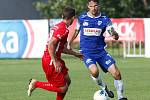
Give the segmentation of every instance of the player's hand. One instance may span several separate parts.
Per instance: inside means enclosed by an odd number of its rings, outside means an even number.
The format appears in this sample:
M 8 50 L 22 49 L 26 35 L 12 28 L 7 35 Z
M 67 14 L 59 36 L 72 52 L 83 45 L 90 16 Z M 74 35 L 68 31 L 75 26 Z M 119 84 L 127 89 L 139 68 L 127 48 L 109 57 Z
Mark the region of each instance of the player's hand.
M 81 59 L 79 60 L 83 60 L 84 56 L 84 55 L 80 53 L 76 53 L 75 57 L 76 56 L 77 57 Z
M 72 50 L 71 46 L 68 42 L 67 45 L 67 49 Z
M 112 36 L 114 38 L 112 39 L 118 40 L 119 38 L 119 36 L 117 32 L 115 30 Z
M 56 72 L 61 72 L 62 69 L 61 64 L 58 60 L 57 60 L 53 61 L 53 62 Z

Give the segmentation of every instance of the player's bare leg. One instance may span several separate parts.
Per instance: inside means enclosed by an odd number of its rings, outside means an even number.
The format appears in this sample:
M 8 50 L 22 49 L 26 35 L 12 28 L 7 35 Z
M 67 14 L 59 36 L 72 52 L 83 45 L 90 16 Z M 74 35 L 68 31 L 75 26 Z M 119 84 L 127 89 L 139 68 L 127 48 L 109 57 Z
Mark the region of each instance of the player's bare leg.
M 109 72 L 111 73 L 115 80 L 114 79 L 114 84 L 117 91 L 118 99 L 119 100 L 127 100 L 127 98 L 124 98 L 123 93 L 124 89 L 123 88 L 123 81 L 122 80 L 120 71 L 118 69 L 115 64 L 112 64 L 108 69 Z
M 107 86 L 103 81 L 99 74 L 99 70 L 95 64 L 91 64 L 89 67 L 89 70 L 91 74 L 91 76 L 93 80 L 94 81 L 105 91 L 110 98 L 114 98 L 114 93 L 107 88 Z

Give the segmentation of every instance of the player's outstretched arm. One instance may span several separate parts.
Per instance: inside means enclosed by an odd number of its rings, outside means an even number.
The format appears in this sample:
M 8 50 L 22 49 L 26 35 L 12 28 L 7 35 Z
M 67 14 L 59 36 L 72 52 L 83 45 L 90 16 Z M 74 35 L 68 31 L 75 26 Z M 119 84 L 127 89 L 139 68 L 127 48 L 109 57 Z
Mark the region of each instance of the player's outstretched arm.
M 52 37 L 48 42 L 48 51 L 51 57 L 51 59 L 55 61 L 56 59 L 56 54 L 55 54 L 57 43 L 58 45 L 58 40 L 56 38 Z
M 68 40 L 67 48 L 69 49 L 73 49 L 71 47 L 71 45 L 74 39 L 78 36 L 79 32 L 80 31 L 76 29 L 72 36 L 70 40 Z
M 51 62 L 50 60 L 51 64 L 50 62 L 51 65 L 53 63 L 57 72 L 60 72 L 61 70 L 61 63 L 58 61 L 55 53 L 57 45 L 58 45 L 59 40 L 53 37 L 52 37 L 48 43 L 48 50 L 51 57 Z
M 67 48 L 67 44 L 64 46 L 63 53 L 67 54 L 72 55 L 81 59 L 82 61 L 83 59 L 83 55 L 82 54 L 75 51 L 71 49 L 69 49 Z

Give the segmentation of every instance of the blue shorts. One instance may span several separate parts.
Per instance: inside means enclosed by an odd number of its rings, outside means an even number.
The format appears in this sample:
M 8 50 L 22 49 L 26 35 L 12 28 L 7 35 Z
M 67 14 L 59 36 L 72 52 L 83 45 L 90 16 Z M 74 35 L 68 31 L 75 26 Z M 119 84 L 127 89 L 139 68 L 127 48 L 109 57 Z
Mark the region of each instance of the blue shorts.
M 98 62 L 98 64 L 105 73 L 108 72 L 108 68 L 113 64 L 115 64 L 115 60 L 105 51 L 102 53 L 83 53 L 84 57 L 84 62 L 88 69 L 90 65 L 93 64 L 97 65 Z

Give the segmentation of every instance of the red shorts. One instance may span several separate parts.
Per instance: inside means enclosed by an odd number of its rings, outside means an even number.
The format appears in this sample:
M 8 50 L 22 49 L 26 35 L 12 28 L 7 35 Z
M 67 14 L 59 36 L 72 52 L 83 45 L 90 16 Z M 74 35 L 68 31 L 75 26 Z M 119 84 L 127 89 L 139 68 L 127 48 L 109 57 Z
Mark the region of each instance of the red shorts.
M 66 85 L 66 82 L 65 77 L 68 73 L 68 70 L 66 66 L 65 67 L 65 62 L 63 60 L 59 59 L 59 61 L 60 61 L 62 66 L 60 67 L 62 67 L 62 71 L 61 72 L 57 72 L 56 73 L 55 68 L 53 64 L 51 66 L 50 63 L 51 59 L 48 53 L 46 52 L 45 52 L 42 58 L 42 66 L 45 73 L 47 79 L 49 83 L 50 83 L 54 86 L 59 87 Z

